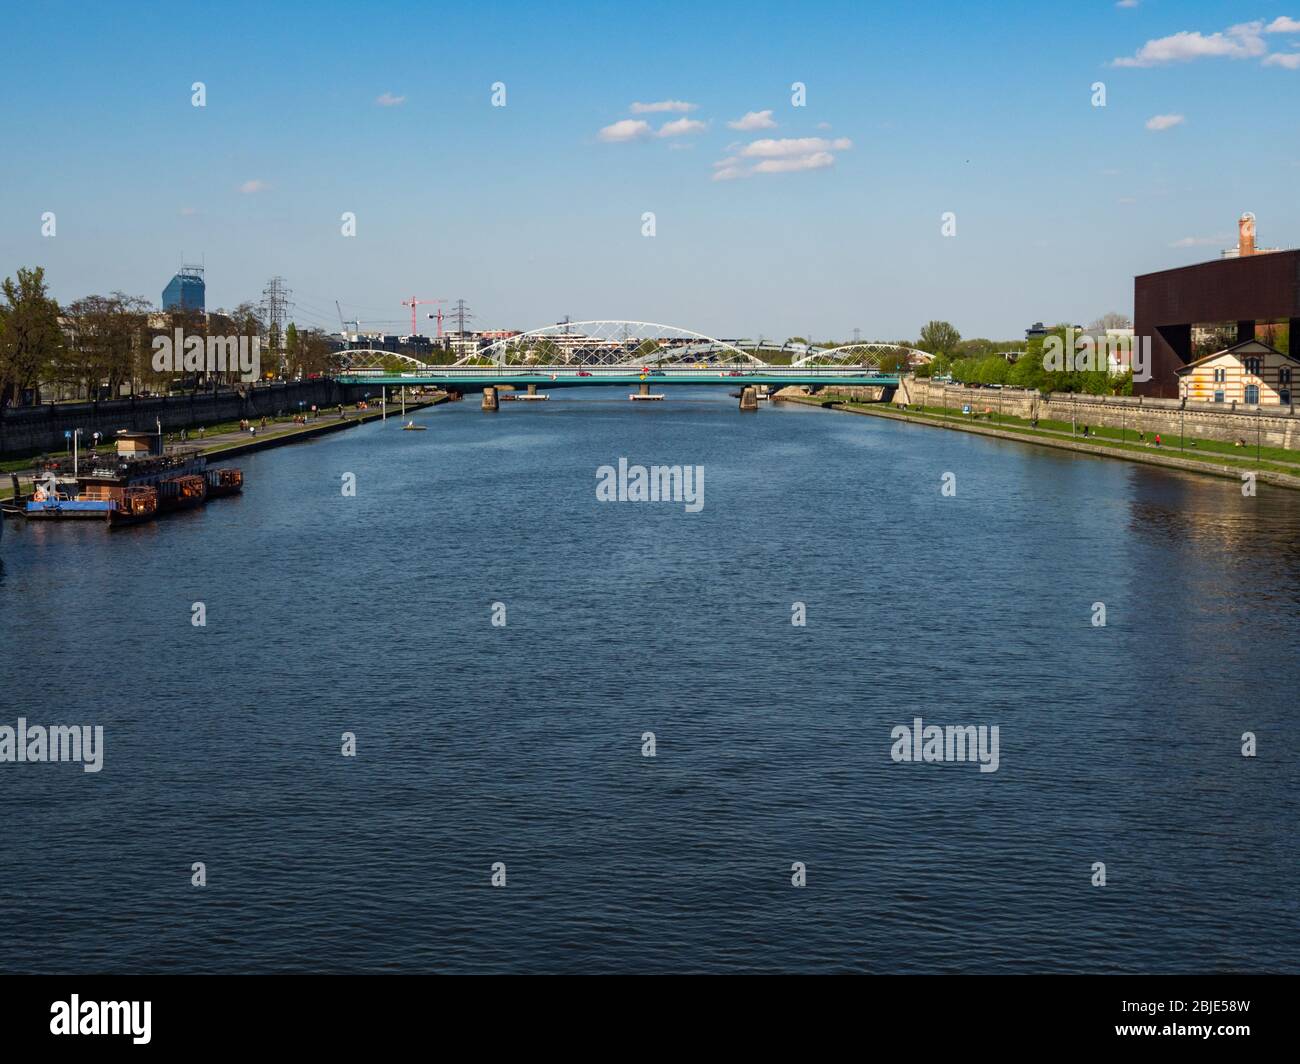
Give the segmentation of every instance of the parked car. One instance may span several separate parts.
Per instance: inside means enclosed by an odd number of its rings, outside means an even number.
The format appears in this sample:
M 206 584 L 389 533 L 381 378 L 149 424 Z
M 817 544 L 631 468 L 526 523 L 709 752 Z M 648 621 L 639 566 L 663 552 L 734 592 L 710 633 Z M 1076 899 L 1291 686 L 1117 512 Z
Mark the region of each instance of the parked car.
M 594 376 L 590 371 L 580 370 L 576 375 L 579 377 L 589 377 Z

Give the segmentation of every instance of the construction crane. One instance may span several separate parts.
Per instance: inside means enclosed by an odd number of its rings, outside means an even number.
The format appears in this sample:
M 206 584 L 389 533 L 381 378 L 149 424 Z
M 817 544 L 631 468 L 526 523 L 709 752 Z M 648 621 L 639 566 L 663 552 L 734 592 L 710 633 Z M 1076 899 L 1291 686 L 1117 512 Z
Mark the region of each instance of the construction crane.
M 426 304 L 445 303 L 446 299 L 440 299 L 430 300 L 411 297 L 410 299 L 401 301 L 401 305 L 411 307 L 411 335 L 415 335 L 418 333 L 417 312 L 418 305 Z M 441 336 L 441 319 L 439 316 L 439 326 L 438 335 Z
M 336 299 L 336 309 L 338 312 L 341 328 L 345 338 L 348 332 L 347 325 L 352 325 L 354 333 L 360 333 L 360 325 L 365 324 L 400 324 L 399 320 L 389 319 L 385 320 L 367 319 L 369 320 L 353 319 L 345 319 L 342 314 L 341 307 Z

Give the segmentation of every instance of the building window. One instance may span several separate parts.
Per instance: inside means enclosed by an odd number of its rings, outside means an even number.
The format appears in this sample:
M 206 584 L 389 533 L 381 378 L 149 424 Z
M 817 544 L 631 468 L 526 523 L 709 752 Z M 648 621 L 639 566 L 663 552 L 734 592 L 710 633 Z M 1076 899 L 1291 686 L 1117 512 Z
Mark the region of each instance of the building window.
M 1225 400 L 1225 394 L 1223 390 L 1216 390 L 1214 394 L 1214 402 L 1219 403 L 1223 403 Z
M 1290 405 L 1291 401 L 1291 395 L 1290 390 L 1286 388 L 1282 388 L 1279 392 L 1279 400 L 1282 405 Z
M 1257 385 L 1250 384 L 1245 387 L 1245 403 L 1249 405 L 1257 405 L 1259 402 L 1259 389 Z
M 1283 385 L 1290 385 L 1292 378 L 1292 372 L 1290 367 L 1282 367 L 1279 371 L 1279 382 Z
M 1257 357 L 1244 359 L 1245 370 L 1249 375 L 1259 376 L 1261 368 L 1261 360 Z

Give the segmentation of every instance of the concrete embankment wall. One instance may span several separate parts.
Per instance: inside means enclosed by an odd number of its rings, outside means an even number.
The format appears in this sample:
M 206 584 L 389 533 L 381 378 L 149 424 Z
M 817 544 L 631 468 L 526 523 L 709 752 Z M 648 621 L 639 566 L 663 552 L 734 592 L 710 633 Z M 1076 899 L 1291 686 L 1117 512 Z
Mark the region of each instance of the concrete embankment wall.
M 1009 415 L 1083 424 L 1143 431 L 1176 440 L 1181 428 L 1187 439 L 1206 439 L 1231 443 L 1241 439 L 1254 446 L 1258 432 L 1261 445 L 1300 449 L 1300 417 L 1285 408 L 1233 408 L 1233 404 L 1188 402 L 1184 411 L 1179 400 L 1144 397 L 1078 395 L 1067 393 L 1042 394 L 1018 389 L 972 389 L 957 385 L 936 384 L 924 379 L 904 379 L 895 395 L 894 403 L 958 409 L 967 404 L 980 413 L 987 409 Z
M 98 430 L 107 442 L 118 429 L 155 432 L 159 420 L 165 433 L 204 424 L 274 415 L 279 412 L 298 412 L 300 402 L 307 409 L 313 404 L 323 408 L 344 402 L 343 389 L 330 380 L 273 383 L 245 389 L 246 393 L 230 392 L 68 404 L 48 404 L 27 408 L 6 408 L 0 411 L 0 457 L 16 457 L 66 450 L 65 432 L 81 428 L 83 441 Z

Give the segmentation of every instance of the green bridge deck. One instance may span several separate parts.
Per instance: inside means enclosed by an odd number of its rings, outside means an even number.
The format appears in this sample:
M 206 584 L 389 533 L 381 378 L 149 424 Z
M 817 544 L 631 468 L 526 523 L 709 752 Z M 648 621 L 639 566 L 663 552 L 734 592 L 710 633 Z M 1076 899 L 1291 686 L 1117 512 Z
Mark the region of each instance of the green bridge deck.
M 443 369 L 403 373 L 348 372 L 337 376 L 338 382 L 345 385 L 382 387 L 433 386 L 457 390 L 475 390 L 490 386 L 509 385 L 517 388 L 532 385 L 547 389 L 587 386 L 636 386 L 647 384 L 652 387 L 691 385 L 743 387 L 765 385 L 775 389 L 792 385 L 897 388 L 900 377 L 864 368 L 841 368 L 810 367 L 806 369 L 779 368 L 743 370 L 734 376 L 730 370 L 668 370 L 643 374 L 635 370 L 599 368 L 540 368 L 531 370 L 509 367 L 447 367 Z

